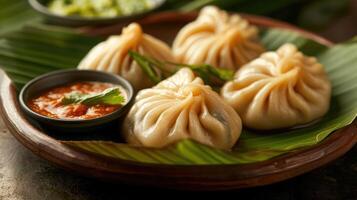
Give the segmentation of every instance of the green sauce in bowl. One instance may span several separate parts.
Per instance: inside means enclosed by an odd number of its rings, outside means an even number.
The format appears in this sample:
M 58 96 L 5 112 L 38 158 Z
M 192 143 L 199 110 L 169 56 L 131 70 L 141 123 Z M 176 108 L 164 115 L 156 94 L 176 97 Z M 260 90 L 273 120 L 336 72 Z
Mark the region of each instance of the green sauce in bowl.
M 143 12 L 151 9 L 156 6 L 159 1 L 153 0 L 52 0 L 47 4 L 49 11 L 57 15 L 66 16 L 79 16 L 89 18 L 107 18 L 119 16 L 127 16 Z

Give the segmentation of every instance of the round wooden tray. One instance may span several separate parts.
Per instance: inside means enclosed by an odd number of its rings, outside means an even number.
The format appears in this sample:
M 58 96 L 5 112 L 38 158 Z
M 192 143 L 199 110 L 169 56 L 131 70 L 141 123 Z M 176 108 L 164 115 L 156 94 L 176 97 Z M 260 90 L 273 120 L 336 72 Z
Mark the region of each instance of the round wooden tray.
M 123 160 L 112 160 L 81 152 L 64 145 L 59 141 L 42 132 L 28 121 L 19 107 L 16 91 L 10 80 L 4 72 L 0 71 L 0 113 L 11 133 L 24 145 L 39 156 L 64 168 L 80 174 L 105 180 L 169 188 L 193 190 L 217 190 L 243 188 L 269 184 L 288 179 L 320 167 L 346 153 L 357 141 L 357 128 L 356 123 L 335 132 L 322 142 L 310 148 L 283 155 L 267 161 L 251 164 L 229 165 L 178 166 L 137 163 Z M 140 21 L 145 31 L 167 41 L 171 42 L 178 29 L 183 25 L 196 17 L 196 13 L 184 14 L 168 12 L 149 16 Z M 285 28 L 300 32 L 307 37 L 326 45 L 332 45 L 332 43 L 325 39 L 282 22 L 256 16 L 244 15 L 250 22 L 259 26 Z M 121 25 L 96 29 L 87 28 L 82 30 L 90 34 L 99 35 L 117 33 L 121 30 Z

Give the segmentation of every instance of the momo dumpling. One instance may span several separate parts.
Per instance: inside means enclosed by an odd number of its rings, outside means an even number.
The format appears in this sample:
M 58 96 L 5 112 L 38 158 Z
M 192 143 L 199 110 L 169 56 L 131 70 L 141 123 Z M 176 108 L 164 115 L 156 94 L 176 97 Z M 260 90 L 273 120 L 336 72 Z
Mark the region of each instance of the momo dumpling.
M 182 28 L 175 39 L 173 45 L 173 52 L 178 62 L 190 64 L 208 64 L 217 67 L 235 70 L 257 57 L 265 50 L 258 41 L 258 29 L 254 26 L 250 25 L 247 21 L 236 14 L 230 15 L 228 13 L 213 6 L 207 6 L 201 10 L 197 19 Z
M 223 101 L 220 96 L 209 87 L 204 84 L 201 78 L 195 77 L 194 73 L 188 68 L 183 68 L 175 74 L 152 88 L 141 90 L 136 97 L 135 102 L 124 122 L 123 131 L 125 137 L 128 143 L 141 146 L 160 148 L 183 139 L 192 139 L 201 143 L 222 149 L 229 149 L 235 144 L 240 135 L 242 126 L 240 117 L 233 108 Z
M 143 32 L 139 24 L 133 23 L 123 29 L 122 34 L 109 37 L 106 41 L 100 43 L 91 50 L 78 66 L 79 69 L 87 69 L 104 71 L 120 75 L 129 81 L 133 86 L 137 90 L 153 86 L 154 84 L 146 75 L 135 61 L 130 57 L 128 53 L 130 50 L 160 60 L 169 61 L 173 62 L 174 58 L 170 49 L 165 43 L 149 35 L 143 33 Z M 156 71 L 157 75 L 161 73 L 160 71 Z
M 255 129 L 273 129 L 289 127 L 306 123 L 323 116 L 329 109 L 331 90 L 331 85 L 323 66 L 313 57 L 309 57 L 298 51 L 294 45 L 290 44 L 285 44 L 279 48 L 276 52 L 267 52 L 243 67 L 235 73 L 235 79 L 225 84 L 221 91 L 221 95 L 239 114 L 245 126 Z

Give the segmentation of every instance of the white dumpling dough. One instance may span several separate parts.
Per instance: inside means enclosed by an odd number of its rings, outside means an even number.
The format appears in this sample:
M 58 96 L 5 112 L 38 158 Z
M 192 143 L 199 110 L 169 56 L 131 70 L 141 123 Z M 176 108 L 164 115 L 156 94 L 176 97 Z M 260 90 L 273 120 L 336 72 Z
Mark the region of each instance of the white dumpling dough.
M 254 26 L 250 25 L 247 21 L 236 14 L 230 15 L 228 13 L 213 6 L 205 6 L 200 12 L 198 18 L 181 29 L 174 41 L 173 46 L 173 52 L 177 60 L 182 63 L 193 64 L 209 64 L 213 66 L 227 69 L 236 70 L 243 65 L 260 55 L 265 50 L 258 41 L 258 29 Z
M 240 135 L 242 127 L 240 118 L 233 108 L 223 101 L 220 96 L 209 87 L 204 84 L 201 78 L 195 77 L 194 73 L 188 68 L 183 68 L 175 74 L 152 88 L 141 90 L 136 97 L 135 102 L 124 122 L 123 131 L 125 137 L 128 143 L 141 146 L 160 148 L 178 141 L 184 139 L 190 138 L 204 144 L 223 149 L 229 149 L 235 144 Z
M 238 70 L 233 81 L 227 82 L 221 90 L 221 95 L 240 115 L 245 126 L 255 129 L 270 129 L 283 128 L 306 123 L 323 116 L 329 109 L 331 90 L 331 85 L 322 65 L 317 61 L 315 57 L 308 57 L 299 52 L 295 46 L 291 44 L 285 44 L 279 48 L 276 52 L 268 52 L 263 54 L 258 58 Z
M 104 71 L 120 75 L 129 81 L 133 86 L 137 90 L 153 86 L 154 84 L 147 76 L 136 62 L 132 60 L 128 53 L 130 50 L 149 56 L 158 60 L 174 62 L 174 59 L 171 50 L 165 43 L 149 35 L 143 33 L 143 32 L 139 24 L 133 23 L 123 29 L 122 34 L 109 37 L 106 41 L 100 43 L 91 50 L 78 66 L 79 69 L 87 69 Z M 156 72 L 160 75 L 160 70 Z

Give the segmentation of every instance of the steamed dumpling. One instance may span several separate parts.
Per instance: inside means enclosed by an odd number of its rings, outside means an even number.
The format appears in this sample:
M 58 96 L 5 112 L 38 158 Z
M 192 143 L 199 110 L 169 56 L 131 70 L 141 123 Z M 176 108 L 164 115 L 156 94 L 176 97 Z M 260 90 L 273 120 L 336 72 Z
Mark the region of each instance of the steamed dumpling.
M 139 24 L 133 23 L 123 29 L 123 30 L 121 35 L 111 36 L 105 41 L 99 44 L 93 48 L 81 62 L 78 67 L 80 69 L 88 69 L 104 71 L 114 73 L 120 75 L 129 81 L 133 85 L 136 90 L 153 86 L 154 84 L 146 75 L 135 61 L 131 59 L 128 53 L 131 50 L 154 58 L 158 60 L 164 60 L 173 62 L 174 58 L 170 49 L 165 43 L 149 35 L 143 33 L 143 32 Z M 160 71 L 155 72 L 160 74 Z
M 233 108 L 223 101 L 220 96 L 209 87 L 205 85 L 201 79 L 196 77 L 191 70 L 187 68 L 183 68 L 175 74 L 152 88 L 143 90 L 138 93 L 134 104 L 124 122 L 123 130 L 125 138 L 129 143 L 142 146 L 159 148 L 184 139 L 190 138 L 204 144 L 223 149 L 229 149 L 235 144 L 240 135 L 242 126 L 240 118 Z
M 241 68 L 235 75 L 235 80 L 229 82 L 225 84 L 221 91 L 221 95 L 240 115 L 245 126 L 256 129 L 269 129 L 284 128 L 309 122 L 322 116 L 328 111 L 330 102 L 331 86 L 323 67 L 314 57 L 308 57 L 299 52 L 295 46 L 291 44 L 285 44 L 275 52 L 268 52 L 263 54 L 258 58 Z
M 207 6 L 202 9 L 197 19 L 182 28 L 175 39 L 173 46 L 173 51 L 176 58 L 180 63 L 195 64 L 209 64 L 213 66 L 234 70 L 247 63 L 261 54 L 265 50 L 258 41 L 258 29 L 236 14 L 230 15 L 228 13 L 213 6 Z

